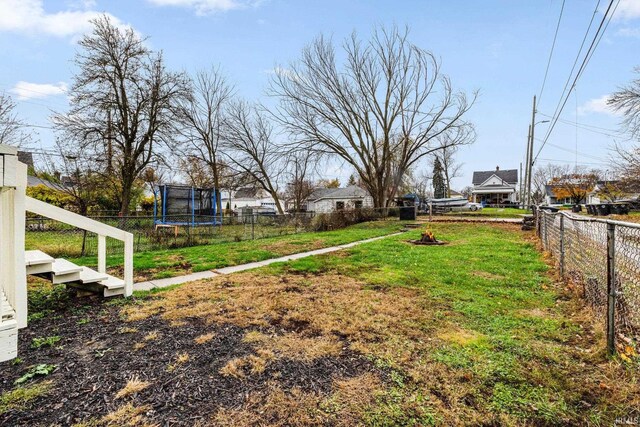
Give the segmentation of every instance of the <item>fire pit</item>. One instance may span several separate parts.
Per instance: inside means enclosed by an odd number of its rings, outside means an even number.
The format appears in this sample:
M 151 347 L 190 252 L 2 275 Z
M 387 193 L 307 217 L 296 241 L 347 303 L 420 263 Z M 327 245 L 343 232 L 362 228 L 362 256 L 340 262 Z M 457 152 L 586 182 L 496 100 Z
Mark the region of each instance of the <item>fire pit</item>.
M 418 245 L 443 245 L 447 243 L 436 239 L 434 235 L 428 227 L 424 232 L 421 233 L 421 238 L 417 240 L 409 240 L 409 242 Z

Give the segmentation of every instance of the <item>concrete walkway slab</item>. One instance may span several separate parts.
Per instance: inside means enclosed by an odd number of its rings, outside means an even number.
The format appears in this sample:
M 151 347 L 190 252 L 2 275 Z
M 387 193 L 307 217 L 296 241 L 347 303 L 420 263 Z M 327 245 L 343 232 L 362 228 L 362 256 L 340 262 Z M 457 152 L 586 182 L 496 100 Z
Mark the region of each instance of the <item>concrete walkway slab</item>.
M 341 245 L 293 254 L 271 259 L 239 265 L 226 267 L 210 271 L 199 272 L 186 275 L 168 278 L 136 283 L 132 286 L 134 290 L 151 290 L 157 288 L 161 288 L 193 281 L 216 277 L 216 276 L 236 273 L 266 266 L 274 263 L 291 261 L 311 256 L 325 254 L 353 247 L 359 245 L 402 234 L 404 232 L 399 232 L 362 240 Z

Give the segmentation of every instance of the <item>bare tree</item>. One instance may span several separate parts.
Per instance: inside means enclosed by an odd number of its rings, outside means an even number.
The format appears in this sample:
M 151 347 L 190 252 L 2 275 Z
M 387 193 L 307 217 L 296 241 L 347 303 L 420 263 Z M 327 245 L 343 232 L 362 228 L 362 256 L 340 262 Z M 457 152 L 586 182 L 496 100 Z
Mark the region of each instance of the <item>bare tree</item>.
M 221 166 L 219 149 L 221 144 L 224 108 L 227 103 L 233 95 L 234 90 L 222 74 L 219 69 L 213 68 L 207 71 L 198 71 L 191 82 L 191 95 L 180 104 L 179 117 L 182 125 L 180 130 L 188 142 L 188 151 L 194 154 L 203 161 L 212 178 L 210 184 L 217 189 L 220 189 L 221 181 Z M 222 209 L 220 197 L 217 201 L 218 212 Z M 192 159 L 187 162 L 194 163 Z
M 70 201 L 71 209 L 82 215 L 87 216 L 91 210 L 106 208 L 101 205 L 104 195 L 110 193 L 110 186 L 96 170 L 98 165 L 90 156 L 76 148 L 72 148 L 56 140 L 53 154 L 45 155 L 44 170 L 49 177 L 55 177 L 55 181 L 50 184 L 56 191 L 67 196 Z
M 80 50 L 76 53 L 75 62 L 79 69 L 69 92 L 71 107 L 68 114 L 54 114 L 54 124 L 63 132 L 70 143 L 92 151 L 94 156 L 105 163 L 106 176 L 112 178 L 119 193 L 120 213 L 125 216 L 128 212 L 134 185 L 148 165 L 160 154 L 162 144 L 168 145 L 172 141 L 174 112 L 178 101 L 187 95 L 185 75 L 167 71 L 161 53 L 153 53 L 132 29 L 118 29 L 106 15 L 93 21 L 93 30 L 79 41 Z
M 4 93 L 0 93 L 0 144 L 19 146 L 22 145 L 30 139 L 30 135 L 28 132 L 24 132 L 25 125 L 18 117 L 15 111 L 16 104 L 10 96 Z
M 408 30 L 378 28 L 368 42 L 361 42 L 355 34 L 343 43 L 345 63 L 339 66 L 335 47 L 331 41 L 321 36 L 304 49 L 300 59 L 285 69 L 279 68 L 271 81 L 270 94 L 279 100 L 279 105 L 273 113 L 280 123 L 294 136 L 295 140 L 339 158 L 352 166 L 373 198 L 376 206 L 386 206 L 393 198 L 405 171 L 425 156 L 438 149 L 435 143 L 438 137 L 471 126 L 463 118 L 475 101 L 476 93 L 470 99 L 465 93 L 455 91 L 449 79 L 441 73 L 439 61 L 432 54 L 408 42 Z
M 278 146 L 274 142 L 274 132 L 273 127 L 266 115 L 256 106 L 241 100 L 230 103 L 225 119 L 225 155 L 231 165 L 235 168 L 249 176 L 253 182 L 268 193 L 274 200 L 279 214 L 284 214 L 279 192 L 278 181 L 285 168 L 284 162 Z
M 543 166 L 538 166 L 534 171 L 532 177 L 532 200 L 534 204 L 540 204 L 544 202 L 546 193 L 546 186 L 551 184 L 552 180 L 553 180 L 569 173 L 566 167 L 550 163 Z
M 457 162 L 455 158 L 459 150 L 460 146 L 470 144 L 474 142 L 476 137 L 475 129 L 469 125 L 468 127 L 456 128 L 455 131 L 448 132 L 440 136 L 438 139 L 440 149 L 433 152 L 434 158 L 439 158 L 443 171 L 446 197 L 451 197 L 451 181 L 455 178 L 461 176 L 462 167 L 465 164 Z
M 607 102 L 614 110 L 623 114 L 624 118 L 623 123 L 633 137 L 640 139 L 640 78 L 636 78 L 629 84 L 621 88 L 610 97 Z M 640 66 L 635 69 L 637 74 L 640 74 Z
M 640 140 L 640 78 L 636 78 L 629 84 L 613 94 L 607 103 L 611 106 L 618 112 L 622 113 L 624 117 L 623 124 L 631 136 L 631 138 L 637 140 L 627 145 L 623 145 L 618 143 L 613 146 L 614 154 L 612 161 L 613 166 L 621 179 L 624 191 L 629 192 L 636 192 L 640 191 L 640 144 L 636 143 Z M 640 66 L 635 71 L 640 75 Z
M 287 181 L 286 194 L 288 199 L 292 202 L 294 212 L 299 212 L 304 211 L 304 203 L 314 190 L 313 180 L 311 178 L 319 160 L 317 154 L 308 150 L 295 150 L 289 154 L 287 165 L 287 173 L 286 171 Z

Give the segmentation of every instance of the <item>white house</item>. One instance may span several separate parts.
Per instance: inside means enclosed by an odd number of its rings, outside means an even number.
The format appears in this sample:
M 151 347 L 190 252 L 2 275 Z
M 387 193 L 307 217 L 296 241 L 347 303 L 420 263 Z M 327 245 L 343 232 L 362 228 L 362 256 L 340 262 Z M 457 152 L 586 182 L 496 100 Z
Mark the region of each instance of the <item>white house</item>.
M 257 187 L 247 187 L 239 189 L 235 192 L 224 190 L 221 193 L 222 208 L 226 209 L 228 203 L 230 208 L 235 212 L 241 212 L 242 208 L 248 207 L 266 210 L 277 211 L 276 202 L 265 190 Z
M 545 187 L 545 204 L 548 205 L 563 204 L 569 205 L 573 203 L 571 197 L 559 198 L 555 195 L 554 189 L 554 185 L 547 184 Z
M 474 171 L 472 180 L 473 188 L 472 192 L 473 202 L 495 205 L 506 204 L 515 204 L 517 201 L 517 195 L 518 173 L 516 169 L 502 170 L 497 166 L 496 169 L 491 171 Z
M 307 211 L 319 213 L 325 213 L 332 212 L 336 210 L 351 209 L 356 209 L 368 207 L 373 207 L 373 199 L 368 192 L 357 186 L 350 186 L 345 188 L 320 188 L 313 191 L 311 195 L 307 198 Z

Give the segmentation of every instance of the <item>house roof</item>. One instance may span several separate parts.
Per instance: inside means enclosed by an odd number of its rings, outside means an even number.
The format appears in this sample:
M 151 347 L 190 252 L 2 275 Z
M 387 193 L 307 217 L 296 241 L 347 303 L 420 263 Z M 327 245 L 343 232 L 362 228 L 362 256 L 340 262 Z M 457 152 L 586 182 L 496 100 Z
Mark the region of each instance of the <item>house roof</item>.
M 511 169 L 509 170 L 502 170 L 480 171 L 474 171 L 472 181 L 472 185 L 479 185 L 489 179 L 492 175 L 496 175 L 496 176 L 505 182 L 511 184 L 516 184 L 518 181 L 518 173 L 517 169 Z
M 247 188 L 242 188 L 237 190 L 234 197 L 237 199 L 240 198 L 254 198 L 258 197 L 258 194 L 260 190 L 258 187 L 245 187 Z
M 27 186 L 30 187 L 35 187 L 41 185 L 56 190 L 62 190 L 63 186 L 60 184 L 56 183 L 34 176 L 28 175 L 27 178 Z
M 359 187 L 355 186 L 349 186 L 344 188 L 319 188 L 314 190 L 308 198 L 308 200 L 313 201 L 330 198 L 331 199 L 343 199 L 362 198 L 367 196 L 368 194 L 365 190 Z

